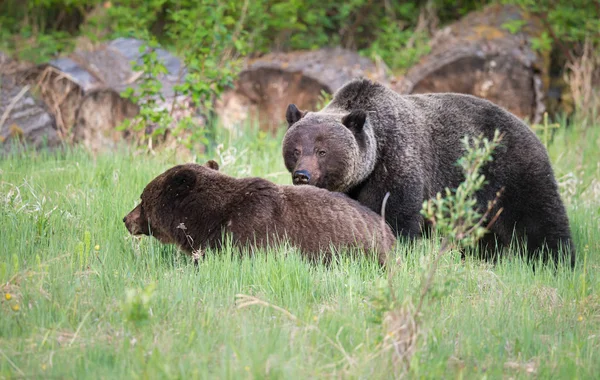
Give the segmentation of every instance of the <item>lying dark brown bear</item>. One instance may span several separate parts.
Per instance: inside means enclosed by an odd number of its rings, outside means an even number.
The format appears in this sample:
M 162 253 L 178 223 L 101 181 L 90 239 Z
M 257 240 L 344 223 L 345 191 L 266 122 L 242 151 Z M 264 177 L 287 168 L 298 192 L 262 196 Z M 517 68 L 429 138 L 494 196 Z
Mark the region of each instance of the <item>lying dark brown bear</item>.
M 374 251 L 380 264 L 384 264 L 387 254 L 392 248 L 396 239 L 391 229 L 380 215 L 343 194 L 312 187 L 281 186 L 260 178 L 236 178 L 220 173 L 217 162 L 210 160 L 205 165 L 191 164 L 177 165 L 158 176 L 145 187 L 141 196 L 141 203 L 122 219 L 132 235 L 151 235 L 166 244 L 175 244 L 188 253 L 198 252 L 208 248 L 219 248 L 223 244 L 224 232 L 231 235 L 233 244 L 237 246 L 263 247 L 282 242 L 282 236 L 299 249 L 303 256 L 314 262 L 320 258 L 327 262 L 331 260 L 331 248 L 360 248 L 369 253 Z

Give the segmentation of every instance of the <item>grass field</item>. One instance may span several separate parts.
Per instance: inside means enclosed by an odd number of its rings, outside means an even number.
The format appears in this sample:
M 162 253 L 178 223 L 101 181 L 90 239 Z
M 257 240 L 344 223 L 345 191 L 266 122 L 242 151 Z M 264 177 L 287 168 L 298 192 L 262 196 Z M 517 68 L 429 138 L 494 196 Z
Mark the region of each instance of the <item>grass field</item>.
M 329 268 L 304 263 L 294 252 L 268 252 L 249 259 L 211 251 L 196 271 L 190 260 L 173 247 L 161 245 L 151 238 L 131 238 L 122 223 L 123 216 L 136 205 L 145 184 L 178 161 L 168 154 L 138 155 L 126 150 L 94 158 L 80 150 L 63 153 L 33 153 L 0 157 L 0 378 L 305 378 L 309 377 L 392 378 L 403 373 L 389 340 L 390 326 L 381 322 L 381 310 L 406 310 L 417 301 L 422 279 L 438 243 L 426 240 L 398 248 L 397 255 L 405 255 L 390 281 L 402 305 L 381 305 L 389 290 L 386 273 L 368 260 L 346 260 Z M 549 378 L 582 379 L 597 378 L 600 373 L 600 126 L 584 130 L 559 128 L 549 148 L 568 211 L 579 256 L 576 271 L 543 269 L 536 272 L 514 257 L 492 266 L 470 258 L 463 263 L 455 253 L 443 257 L 433 288 L 422 310 L 416 350 L 410 361 L 409 378 Z M 222 134 L 223 147 L 217 159 L 225 172 L 236 176 L 259 175 L 280 183 L 290 183 L 280 152 L 280 141 L 255 132 L 233 139 Z M 202 164 L 208 157 L 195 158 Z

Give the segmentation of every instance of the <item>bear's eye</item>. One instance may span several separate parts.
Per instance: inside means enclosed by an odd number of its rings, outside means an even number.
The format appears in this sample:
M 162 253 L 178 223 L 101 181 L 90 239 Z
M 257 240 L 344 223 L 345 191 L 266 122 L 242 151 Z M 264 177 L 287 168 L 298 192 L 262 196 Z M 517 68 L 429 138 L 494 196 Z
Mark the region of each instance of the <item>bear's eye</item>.
M 318 156 L 320 157 L 324 157 L 326 154 L 326 152 L 322 150 L 321 150 L 317 152 Z
M 300 150 L 296 149 L 294 151 L 294 155 L 295 157 L 299 157 L 301 153 Z

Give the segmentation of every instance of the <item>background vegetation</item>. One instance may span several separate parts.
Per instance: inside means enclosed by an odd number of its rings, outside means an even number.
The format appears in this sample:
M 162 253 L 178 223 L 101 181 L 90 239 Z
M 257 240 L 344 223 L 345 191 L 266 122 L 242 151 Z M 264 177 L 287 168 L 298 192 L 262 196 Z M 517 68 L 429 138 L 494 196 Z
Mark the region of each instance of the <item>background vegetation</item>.
M 393 69 L 400 70 L 407 68 L 422 54 L 427 51 L 425 42 L 434 30 L 496 0 L 428 0 L 390 1 L 356 0 L 342 2 L 331 0 L 230 0 L 226 1 L 210 0 L 128 0 L 114 1 L 92 0 L 28 0 L 19 2 L 3 2 L 0 7 L 0 48 L 15 51 L 18 57 L 34 60 L 43 60 L 55 54 L 71 50 L 76 42 L 75 37 L 84 37 L 92 41 L 127 36 L 158 40 L 165 47 L 179 52 L 202 53 L 202 57 L 218 62 L 225 51 L 234 50 L 237 55 L 258 54 L 274 50 L 312 49 L 327 46 L 341 46 L 359 51 L 374 58 L 379 57 Z M 543 16 L 547 31 L 537 44 L 540 49 L 558 49 L 566 58 L 582 53 L 583 42 L 590 37 L 596 44 L 600 38 L 600 19 L 600 7 L 595 0 L 576 0 L 572 2 L 521 0 L 499 0 L 504 4 L 516 4 L 528 11 Z
M 135 69 L 144 71 L 142 92 L 135 100 L 148 101 L 142 108 L 137 129 L 142 130 L 149 124 L 154 124 L 153 135 L 157 136 L 172 128 L 173 135 L 181 135 L 187 130 L 186 145 L 200 142 L 206 146 L 214 136 L 214 104 L 227 88 L 231 86 L 243 64 L 243 59 L 276 50 L 281 51 L 337 46 L 352 49 L 375 60 L 382 60 L 396 74 L 402 74 L 429 51 L 428 41 L 437 30 L 471 12 L 493 3 L 516 5 L 543 20 L 544 33 L 528 42 L 535 48 L 551 56 L 551 80 L 561 88 L 566 85 L 570 89 L 563 95 L 566 113 L 576 109 L 581 122 L 596 118 L 600 97 L 587 83 L 600 83 L 600 4 L 595 0 L 577 0 L 569 2 L 546 0 L 425 0 L 393 1 L 355 0 L 344 2 L 329 0 L 204 0 L 200 1 L 190 0 L 27 0 L 2 2 L 0 6 L 0 48 L 17 58 L 34 62 L 42 62 L 75 49 L 118 37 L 135 37 L 146 41 L 144 63 Z M 160 93 L 160 84 L 155 77 L 166 70 L 156 59 L 152 49 L 160 45 L 181 57 L 188 72 L 184 82 L 176 88 L 179 94 L 189 96 L 199 108 L 209 124 L 202 132 L 190 127 L 189 122 L 182 122 L 173 129 L 168 111 L 154 111 L 152 96 Z M 524 24 L 517 20 L 503 25 L 510 32 L 517 32 Z
M 202 377 L 247 378 L 334 377 L 389 378 L 391 374 L 425 378 L 456 377 L 533 377 L 594 378 L 600 371 L 600 296 L 600 229 L 600 124 L 592 118 L 581 118 L 567 127 L 565 122 L 533 126 L 548 149 L 568 212 L 579 255 L 575 271 L 543 269 L 536 272 L 512 255 L 494 267 L 468 257 L 464 263 L 453 249 L 438 257 L 443 240 L 427 239 L 397 247 L 398 269 L 390 275 L 366 260 L 343 260 L 330 268 L 305 263 L 289 248 L 261 253 L 250 260 L 231 256 L 233 249 L 210 253 L 197 269 L 177 250 L 148 238 L 131 238 L 121 222 L 122 217 L 137 204 L 142 189 L 152 178 L 181 160 L 172 149 L 147 155 L 129 147 L 94 157 L 79 147 L 56 151 L 14 153 L 0 158 L 0 237 L 4 251 L 0 258 L 0 377 L 122 378 Z M 180 88 L 207 107 L 233 81 L 244 57 L 276 50 L 309 49 L 338 44 L 384 62 L 399 74 L 427 51 L 432 31 L 491 1 L 298 1 L 139 0 L 119 1 L 31 0 L 0 2 L 0 49 L 26 60 L 40 62 L 83 45 L 121 36 L 144 38 L 150 47 L 160 44 L 182 57 L 192 75 Z M 570 2 L 504 0 L 545 16 L 547 32 L 534 42 L 537 48 L 553 51 L 556 71 L 569 77 L 573 88 L 584 87 L 600 37 L 598 2 L 581 0 Z M 198 162 L 217 158 L 224 172 L 237 176 L 259 175 L 285 185 L 291 181 L 281 159 L 280 135 L 274 137 L 250 127 L 235 134 L 215 128 L 217 145 L 209 154 L 190 158 Z M 142 67 L 147 77 L 144 96 L 158 92 L 153 78 L 163 70 L 150 49 Z M 420 290 L 432 267 L 438 270 L 421 307 L 418 303 Z M 579 96 L 578 115 L 597 112 L 593 102 Z M 142 114 L 144 123 L 168 123 L 149 108 Z

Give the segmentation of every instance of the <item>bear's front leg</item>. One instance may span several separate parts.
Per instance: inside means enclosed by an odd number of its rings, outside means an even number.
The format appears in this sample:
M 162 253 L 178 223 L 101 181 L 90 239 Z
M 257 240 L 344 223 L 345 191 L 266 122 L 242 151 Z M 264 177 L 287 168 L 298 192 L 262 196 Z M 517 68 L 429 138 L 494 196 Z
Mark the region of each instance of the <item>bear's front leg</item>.
M 414 179 L 404 181 L 400 185 L 396 184 L 390 191 L 390 196 L 387 203 L 385 215 L 387 221 L 397 236 L 411 239 L 420 237 L 422 233 L 423 217 L 421 214 L 422 205 L 424 197 L 423 186 L 421 182 Z
M 421 184 L 417 183 L 405 183 L 404 186 L 400 186 L 392 187 L 388 190 L 384 188 L 375 188 L 368 185 L 362 188 L 356 199 L 361 203 L 366 205 L 374 211 L 381 214 L 385 194 L 389 191 L 390 195 L 386 201 L 384 213 L 386 222 L 389 224 L 395 234 L 400 237 L 415 238 L 420 237 L 423 220 L 423 218 L 420 212 L 423 200 L 423 188 Z
M 423 217 L 420 213 L 420 206 L 417 211 L 407 212 L 399 211 L 395 213 L 389 212 L 394 210 L 392 209 L 386 212 L 386 222 L 389 224 L 396 236 L 412 239 L 420 237 L 422 232 L 421 230 L 423 221 Z M 406 207 L 406 205 L 401 205 L 396 208 L 401 210 L 401 209 Z

